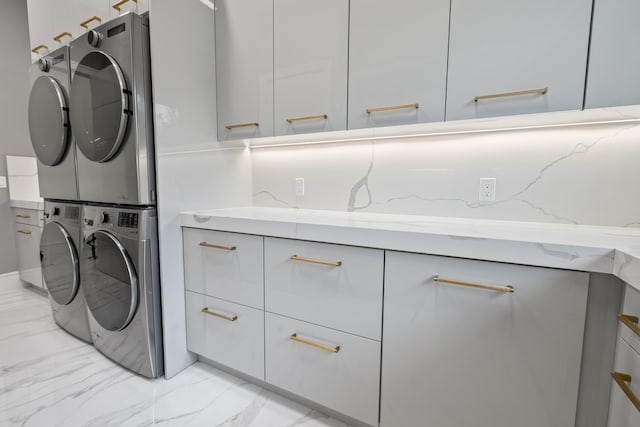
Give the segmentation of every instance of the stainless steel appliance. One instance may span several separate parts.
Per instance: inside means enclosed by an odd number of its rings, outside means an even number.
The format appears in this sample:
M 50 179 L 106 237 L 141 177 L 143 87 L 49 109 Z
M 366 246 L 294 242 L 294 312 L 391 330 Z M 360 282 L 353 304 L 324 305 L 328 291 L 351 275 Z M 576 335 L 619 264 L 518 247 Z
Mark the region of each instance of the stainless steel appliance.
M 50 53 L 31 66 L 30 71 L 31 89 L 28 107 L 28 121 L 31 142 L 38 161 L 38 169 L 39 189 L 42 197 L 69 200 L 78 200 L 78 193 L 76 183 L 76 155 L 69 123 L 68 110 L 68 97 L 70 82 L 69 48 L 65 46 Z
M 84 294 L 79 290 L 82 286 L 80 279 L 78 251 L 81 231 L 80 225 L 81 205 L 72 203 L 47 200 L 44 207 L 45 217 L 45 222 L 40 241 L 40 255 L 43 277 L 49 296 L 55 321 L 62 328 L 71 334 L 87 342 L 92 342 Z
M 148 18 L 130 12 L 93 29 L 70 43 L 71 75 L 72 73 L 69 110 L 71 126 L 76 140 L 79 198 L 83 200 L 95 202 L 134 205 L 155 205 L 155 174 L 153 138 L 150 66 L 148 30 Z
M 123 366 L 144 376 L 154 378 L 163 374 L 161 313 L 160 298 L 156 209 L 151 207 L 139 208 L 110 207 L 86 204 L 83 208 L 83 240 L 80 263 L 81 280 L 89 311 L 89 319 L 95 347 L 105 355 Z

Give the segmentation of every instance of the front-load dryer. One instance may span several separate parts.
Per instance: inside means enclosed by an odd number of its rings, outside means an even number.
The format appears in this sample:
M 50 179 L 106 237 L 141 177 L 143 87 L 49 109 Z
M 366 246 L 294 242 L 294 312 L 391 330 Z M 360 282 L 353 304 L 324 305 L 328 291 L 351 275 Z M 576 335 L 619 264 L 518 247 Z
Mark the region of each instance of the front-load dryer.
M 156 208 L 131 208 L 85 205 L 83 209 L 83 240 L 80 263 L 81 280 L 89 311 L 89 318 L 94 346 L 106 356 L 125 367 L 146 377 L 154 378 L 163 375 L 163 360 L 157 229 Z
M 81 285 L 79 270 L 79 258 L 78 253 L 81 234 L 81 205 L 72 203 L 46 200 L 44 205 L 45 223 L 41 236 L 40 245 L 40 253 L 43 279 L 49 294 L 54 319 L 59 326 L 74 336 L 88 342 L 92 341 L 89 325 L 87 309 L 84 296 L 80 289 Z
M 70 122 L 76 141 L 79 197 L 83 200 L 95 202 L 130 205 L 155 205 L 155 171 L 153 137 L 148 19 L 130 12 L 95 28 L 70 43 L 71 74 L 70 107 Z
M 49 198 L 69 200 L 78 200 L 78 194 L 76 180 L 76 156 L 68 114 L 68 99 L 70 80 L 69 48 L 65 46 L 50 53 L 31 65 L 29 72 L 31 83 L 31 88 L 28 106 L 28 119 L 30 138 L 37 160 L 38 175 L 40 195 L 45 198 Z

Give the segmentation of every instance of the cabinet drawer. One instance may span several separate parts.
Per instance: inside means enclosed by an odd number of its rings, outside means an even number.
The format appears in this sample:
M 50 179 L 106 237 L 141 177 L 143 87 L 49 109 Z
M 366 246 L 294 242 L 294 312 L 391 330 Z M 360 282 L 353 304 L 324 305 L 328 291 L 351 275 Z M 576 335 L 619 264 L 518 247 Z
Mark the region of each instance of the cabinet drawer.
M 185 282 L 186 289 L 214 297 L 257 308 L 262 310 L 264 301 L 263 280 L 263 238 L 259 236 L 195 229 L 183 228 L 184 244 Z
M 619 335 L 640 354 L 640 325 L 637 319 L 640 318 L 640 292 L 627 284 L 625 291 L 624 301 L 622 311 L 619 317 L 621 323 L 619 327 Z
M 640 406 L 639 398 L 640 400 L 640 353 L 636 352 L 626 341 L 619 339 L 616 349 L 616 358 L 614 368 L 614 373 L 631 376 L 630 382 L 627 378 L 620 378 L 625 386 L 629 388 L 633 396 L 627 396 L 623 390 L 621 385 L 617 383 L 615 379 L 612 379 L 612 388 L 609 413 L 608 427 L 627 427 L 640 425 L 640 409 L 635 406 L 632 400 L 635 400 Z
M 510 427 L 516 424 L 520 427 L 573 426 L 575 422 L 589 277 L 586 273 L 389 251 L 386 255 L 381 410 L 381 427 L 411 427 L 424 424 L 424 415 L 429 413 L 429 425 L 441 427 L 477 426 Z M 446 280 L 490 285 L 497 288 L 486 289 L 444 282 Z M 510 284 L 515 292 L 503 292 Z M 435 275 L 443 281 L 434 281 Z
M 272 384 L 371 425 L 377 425 L 378 415 L 380 360 L 380 343 L 376 341 L 268 313 L 265 313 L 265 331 L 266 381 Z M 324 345 L 327 349 L 292 340 L 294 333 L 297 338 Z M 340 347 L 337 352 L 327 350 Z
M 17 208 L 13 208 L 12 210 L 14 217 L 15 222 L 20 224 L 24 224 L 36 226 L 43 227 L 43 211 L 35 210 L 31 209 Z
M 265 238 L 265 309 L 270 312 L 284 315 L 377 340 L 381 339 L 382 293 L 383 287 L 383 251 L 356 247 L 272 238 Z M 300 259 L 291 259 L 295 255 Z
M 187 346 L 189 350 L 222 364 L 257 378 L 264 380 L 264 312 L 252 308 L 205 296 L 194 292 L 186 291 L 187 341 Z

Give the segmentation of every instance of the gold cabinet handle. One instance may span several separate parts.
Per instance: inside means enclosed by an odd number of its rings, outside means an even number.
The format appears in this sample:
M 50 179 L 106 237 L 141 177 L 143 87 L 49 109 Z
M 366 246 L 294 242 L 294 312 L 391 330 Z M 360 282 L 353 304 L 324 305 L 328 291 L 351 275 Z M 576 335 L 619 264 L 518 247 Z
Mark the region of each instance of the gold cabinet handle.
M 297 333 L 295 333 L 290 336 L 291 340 L 306 344 L 311 346 L 325 350 L 330 352 L 335 353 L 339 352 L 341 346 L 337 346 L 333 347 L 314 342 L 297 336 Z
M 637 409 L 640 411 L 640 399 L 636 396 L 627 383 L 627 382 L 631 382 L 632 378 L 630 375 L 614 371 L 611 374 L 614 380 Z
M 202 314 L 203 313 L 220 318 L 230 321 L 236 321 L 238 318 L 238 316 L 229 316 L 218 313 L 211 311 L 206 307 L 201 310 Z
M 112 6 L 112 8 L 118 11 L 122 10 L 121 9 L 121 6 L 125 4 L 130 1 L 137 3 L 138 0 L 121 0 Z
M 200 241 L 199 246 L 204 247 L 220 249 L 229 251 L 233 251 L 236 250 L 236 246 L 225 246 L 207 243 L 205 240 L 205 242 L 201 242 Z
M 257 122 L 253 122 L 251 123 L 246 123 L 238 124 L 226 125 L 225 128 L 229 130 L 237 128 L 252 127 L 259 127 L 259 125 Z
M 319 119 L 323 119 L 327 120 L 328 116 L 327 114 L 323 114 L 319 115 L 315 115 L 299 117 L 289 118 L 286 119 L 287 122 L 292 123 L 297 121 L 301 121 Z
M 545 87 L 544 88 L 540 88 L 525 90 L 509 92 L 500 93 L 487 95 L 483 95 L 474 97 L 474 102 L 485 99 L 489 99 L 496 98 L 517 96 L 521 95 L 534 94 L 546 94 L 549 88 Z
M 31 235 L 32 233 L 31 231 L 19 230 L 17 230 L 17 233 L 19 233 L 27 235 Z
M 469 282 L 450 279 L 442 278 L 437 275 L 433 277 L 433 281 L 443 283 L 473 287 L 483 289 L 492 290 L 502 292 L 513 293 L 514 289 L 511 285 L 503 286 L 498 286 Z
M 93 21 L 97 21 L 101 24 L 102 20 L 101 18 L 97 16 L 94 16 L 82 22 L 79 25 L 83 27 L 88 29 L 88 24 L 92 22 Z
M 26 219 L 30 219 L 31 217 L 30 215 L 20 214 L 14 216 L 16 216 L 16 218 Z
M 33 53 L 38 54 L 38 51 L 42 49 L 49 49 L 49 47 L 47 45 L 41 44 L 35 47 L 31 50 Z
M 61 43 L 61 39 L 66 36 L 71 37 L 73 37 L 71 33 L 64 31 L 66 32 L 61 33 L 53 38 L 53 40 L 59 43 Z
M 638 327 L 639 318 L 635 316 L 623 314 L 621 313 L 617 316 L 620 321 L 621 322 L 634 332 L 636 335 L 640 336 L 640 327 Z
M 413 103 L 411 104 L 407 104 L 391 106 L 380 107 L 370 108 L 366 109 L 366 112 L 369 114 L 376 112 L 392 110 L 403 109 L 412 108 L 416 109 L 420 108 L 418 103 Z
M 296 261 L 300 261 L 319 264 L 324 265 L 336 267 L 338 267 L 342 265 L 341 261 L 334 262 L 319 260 L 307 258 L 300 257 L 296 255 L 292 255 L 289 259 Z

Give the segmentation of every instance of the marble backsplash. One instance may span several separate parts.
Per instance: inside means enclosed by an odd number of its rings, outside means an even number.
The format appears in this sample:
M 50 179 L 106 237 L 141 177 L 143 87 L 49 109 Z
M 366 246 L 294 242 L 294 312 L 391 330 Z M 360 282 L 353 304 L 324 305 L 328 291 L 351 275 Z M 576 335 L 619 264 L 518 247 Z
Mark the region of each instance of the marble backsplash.
M 253 206 L 298 208 L 506 220 L 631 227 L 640 227 L 640 199 L 637 188 L 640 181 L 640 121 L 630 120 L 605 123 L 475 132 L 406 138 L 289 146 L 254 147 L 252 151 L 253 175 Z M 496 178 L 496 201 L 479 201 L 479 178 Z M 305 178 L 305 196 L 295 196 L 294 178 Z M 625 109 L 625 118 L 630 110 L 635 118 L 639 108 Z

